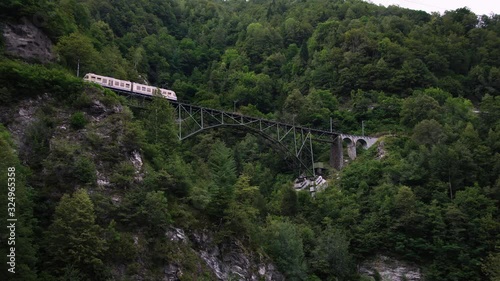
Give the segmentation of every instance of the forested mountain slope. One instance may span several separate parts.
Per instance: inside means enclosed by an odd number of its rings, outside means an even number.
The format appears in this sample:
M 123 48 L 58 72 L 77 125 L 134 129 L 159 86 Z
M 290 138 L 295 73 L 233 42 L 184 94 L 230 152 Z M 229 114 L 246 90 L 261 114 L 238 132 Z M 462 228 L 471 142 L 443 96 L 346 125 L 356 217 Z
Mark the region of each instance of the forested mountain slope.
M 417 264 L 426 280 L 497 280 L 500 276 L 499 230 L 500 168 L 500 15 L 476 15 L 464 8 L 438 15 L 394 7 L 386 8 L 360 1 L 216 0 L 74 0 L 6 1 L 0 3 L 2 29 L 26 21 L 40 29 L 54 43 L 54 58 L 44 65 L 33 59 L 23 63 L 5 48 L 8 38 L 3 38 L 0 59 L 0 181 L 7 184 L 7 169 L 15 166 L 17 215 L 16 274 L 7 273 L 8 264 L 3 263 L 2 270 L 10 280 L 162 280 L 172 269 L 179 280 L 233 280 L 236 276 L 218 274 L 206 257 L 234 257 L 226 264 L 247 264 L 252 270 L 270 272 L 274 264 L 287 280 L 379 280 L 381 275 L 363 276 L 356 269 L 361 262 L 381 254 Z M 80 74 L 90 72 L 173 89 L 181 101 L 326 129 L 332 117 L 335 130 L 360 135 L 363 121 L 366 133 L 381 135 L 383 144 L 364 152 L 339 173 L 329 172 L 330 186 L 313 198 L 306 192 L 297 192 L 290 187 L 296 174 L 266 141 L 243 131 L 211 130 L 179 143 L 172 108 L 165 100 L 153 100 L 145 110 L 127 108 L 122 97 L 73 76 L 79 63 Z M 10 234 L 2 231 L 2 249 L 10 250 L 6 240 Z M 328 148 L 320 148 L 319 161 L 326 161 Z M 178 242 L 170 233 L 188 233 Z M 8 192 L 2 192 L 0 199 L 7 205 Z M 280 273 L 260 277 L 279 280 Z

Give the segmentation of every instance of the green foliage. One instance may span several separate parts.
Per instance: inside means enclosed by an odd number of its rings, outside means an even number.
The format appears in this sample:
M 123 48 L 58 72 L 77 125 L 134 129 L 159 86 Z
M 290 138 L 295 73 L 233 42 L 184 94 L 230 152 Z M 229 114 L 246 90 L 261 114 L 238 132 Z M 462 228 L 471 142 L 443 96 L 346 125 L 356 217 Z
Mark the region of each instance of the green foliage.
M 144 119 L 144 127 L 146 131 L 146 138 L 150 143 L 159 144 L 159 149 L 163 152 L 165 156 L 173 150 L 175 146 L 177 138 L 174 126 L 174 112 L 172 107 L 166 99 L 156 97 L 148 106 L 147 114 Z
M 135 168 L 130 161 L 125 161 L 118 163 L 113 170 L 115 171 L 114 172 L 110 178 L 110 182 L 116 184 L 117 187 L 122 188 L 130 187 L 134 181 L 135 171 L 136 173 Z
M 490 254 L 486 260 L 482 267 L 483 270 L 486 274 L 492 281 L 496 281 L 500 280 L 500 269 L 499 271 L 500 265 L 500 255 L 497 253 L 493 254 Z
M 418 123 L 426 119 L 439 119 L 439 103 L 431 97 L 424 94 L 417 94 L 408 98 L 403 102 L 401 112 L 401 122 L 405 125 L 412 127 Z
M 97 178 L 96 173 L 96 168 L 94 162 L 90 159 L 84 156 L 81 156 L 76 159 L 74 166 L 74 170 L 76 177 L 80 182 L 92 185 L 96 182 Z
M 34 171 L 27 181 L 38 189 L 36 203 L 26 202 L 27 215 L 35 204 L 41 232 L 47 229 L 51 203 L 59 194 L 83 186 L 91 187 L 99 224 L 109 226 L 104 233 L 109 249 L 92 253 L 91 248 L 105 242 L 94 240 L 70 253 L 84 252 L 76 265 L 74 255 L 39 274 L 39 279 L 105 279 L 98 261 L 130 264 L 127 276 L 112 276 L 117 280 L 144 273 L 143 279 L 158 279 L 157 265 L 173 260 L 184 266 L 184 280 L 214 279 L 186 245 L 180 248 L 160 237 L 170 224 L 196 228 L 216 225 L 220 236 L 233 235 L 256 247 L 261 246 L 291 280 L 352 279 L 355 273 L 350 265 L 382 251 L 418 263 L 429 280 L 475 280 L 494 279 L 498 241 L 498 201 L 500 197 L 500 125 L 498 121 L 500 81 L 500 32 L 498 15 L 475 15 L 465 7 L 438 15 L 391 6 L 387 8 L 360 1 L 185 1 L 93 1 L 2 1 L 0 13 L 8 22 L 25 17 L 48 33 L 55 44 L 59 60 L 55 65 L 32 65 L 5 59 L 0 60 L 0 100 L 9 107 L 24 99 L 44 94 L 75 108 L 69 120 L 73 129 L 64 134 L 60 116 L 73 108 L 45 107 L 25 129 L 17 148 L 20 159 Z M 366 133 L 384 135 L 383 157 L 376 157 L 377 148 L 363 153 L 330 181 L 330 187 L 313 198 L 289 188 L 293 173 L 264 140 L 221 130 L 178 143 L 172 106 L 164 99 L 154 98 L 146 110 L 132 112 L 120 105 L 125 99 L 73 76 L 79 60 L 81 74 L 92 72 L 176 90 L 180 100 L 251 115 L 328 130 L 332 118 L 334 130 L 360 135 L 362 122 Z M 21 279 L 34 280 L 33 268 L 43 268 L 57 257 L 46 254 L 58 250 L 52 237 L 60 238 L 66 248 L 81 241 L 73 236 L 81 225 L 54 220 L 36 266 L 36 243 L 29 240 L 32 223 L 26 227 L 26 265 L 29 269 Z M 109 109 L 98 122 L 87 123 L 84 117 L 92 115 L 95 98 Z M 145 155 L 139 175 L 128 158 L 132 152 Z M 94 189 L 98 170 L 114 184 L 103 189 Z M 143 231 L 148 235 L 146 244 L 135 245 L 131 236 Z M 319 158 L 326 158 L 329 147 L 315 143 Z M 1 144 L 9 163 L 13 144 Z M 287 216 L 286 222 L 279 217 L 265 221 L 266 215 Z M 18 121 L 2 115 L 9 127 Z M 94 229 L 95 223 L 85 219 L 88 229 Z M 56 217 L 65 213 L 57 208 Z
M 74 100 L 73 105 L 75 108 L 79 109 L 83 109 L 88 108 L 92 105 L 93 101 L 93 97 L 87 91 L 90 89 L 86 88 L 84 92 L 83 92 Z M 93 86 L 94 88 L 94 84 L 90 84 L 92 88 Z
M 443 127 L 435 120 L 433 119 L 431 120 L 424 120 L 418 123 L 413 130 L 413 135 L 412 137 L 415 142 L 420 145 L 426 145 L 430 146 L 440 144 L 446 137 Z
M 352 264 L 350 255 L 348 250 L 349 244 L 345 236 L 338 230 L 333 229 L 329 225 L 317 240 L 317 245 L 313 252 L 313 256 L 311 260 L 311 266 L 315 271 L 316 274 L 324 280 L 330 278 L 335 278 L 338 280 L 347 280 L 351 270 Z
M 43 161 L 49 153 L 49 141 L 52 135 L 53 131 L 53 121 L 49 118 L 45 117 L 41 117 L 39 120 L 32 123 L 27 127 L 25 133 L 25 137 L 26 143 L 30 143 L 26 150 L 20 154 L 28 159 L 27 164 L 31 167 L 36 169 L 41 167 Z
M 288 221 L 274 220 L 270 218 L 266 227 L 263 231 L 260 238 L 266 251 L 273 259 L 276 263 L 279 269 L 286 275 L 289 280 L 305 280 L 305 271 L 303 243 L 295 225 Z
M 227 221 L 227 227 L 236 235 L 246 233 L 251 235 L 255 235 L 255 229 L 254 229 L 259 213 L 259 201 L 262 200 L 262 196 L 256 186 L 250 186 L 250 179 L 248 176 L 242 175 L 235 184 L 234 188 L 235 198 L 229 205 L 228 209 L 226 210 L 225 217 Z
M 293 216 L 297 214 L 298 208 L 297 192 L 291 187 L 289 186 L 283 186 L 281 189 L 281 197 L 282 195 L 281 204 L 281 215 L 286 216 Z
M 281 36 L 275 32 L 272 28 L 265 27 L 260 23 L 252 23 L 247 26 L 246 30 L 245 39 L 243 43 L 244 49 L 251 61 L 255 63 L 260 62 L 263 57 L 272 53 L 274 49 L 280 45 L 281 40 Z
M 30 97 L 38 95 L 41 93 L 49 93 L 54 95 L 59 98 L 65 99 L 73 96 L 81 92 L 83 85 L 82 81 L 62 70 L 55 68 L 51 69 L 38 65 L 31 65 L 9 60 L 0 60 L 0 83 L 9 90 L 12 99 L 19 99 L 22 97 Z
M 155 252 L 160 256 L 167 256 L 170 262 L 183 269 L 182 280 L 194 281 L 199 280 L 216 280 L 215 274 L 210 269 L 204 260 L 194 251 L 187 245 L 183 243 L 173 243 L 164 239 L 157 239 L 152 243 L 154 248 L 151 250 Z M 164 270 L 155 271 L 156 277 L 164 275 Z M 164 269 L 164 265 L 160 263 L 160 267 Z
M 480 105 L 480 114 L 481 118 L 484 123 L 484 125 L 491 128 L 498 124 L 500 108 L 500 98 L 497 96 L 485 95 L 482 100 L 481 104 Z
M 2 87 L 1 89 L 0 87 L 0 102 L 4 103 L 5 104 L 9 104 L 12 100 L 12 96 L 10 92 L 6 87 Z
M 56 47 L 57 51 L 63 60 L 63 64 L 70 69 L 76 70 L 79 63 L 81 65 L 80 69 L 81 73 L 85 73 L 89 72 L 96 67 L 97 60 L 99 60 L 99 54 L 94 48 L 90 38 L 80 33 L 73 33 L 66 36 L 61 37 Z
M 33 212 L 34 204 L 33 200 L 34 192 L 27 184 L 27 178 L 31 172 L 26 167 L 22 166 L 14 150 L 14 144 L 8 132 L 4 126 L 0 124 L 0 168 L 2 172 L 0 175 L 0 179 L 4 184 L 5 188 L 0 197 L 0 201 L 6 209 L 0 216 L 3 221 L 7 221 L 7 219 L 16 219 L 15 229 L 9 228 L 1 232 L 2 241 L 4 242 L 0 247 L 1 251 L 8 256 L 15 255 L 15 273 L 8 272 L 10 259 L 11 258 L 7 258 L 5 263 L 0 267 L 5 276 L 9 275 L 9 280 L 37 280 L 35 265 L 37 261 L 37 246 L 35 243 L 35 231 L 36 221 Z M 11 232 L 15 232 L 15 240 L 9 239 Z M 14 253 L 11 252 L 11 247 L 16 249 Z
M 45 234 L 45 243 L 47 251 L 47 258 L 45 261 L 49 269 L 57 275 L 62 276 L 69 273 L 64 269 L 73 268 L 82 275 L 86 279 L 91 279 L 102 278 L 103 270 L 102 254 L 105 250 L 106 245 L 104 240 L 100 235 L 100 227 L 95 224 L 95 217 L 93 205 L 86 191 L 82 189 L 79 189 L 70 196 L 66 194 L 62 197 L 56 208 L 53 222 L 50 226 Z
M 147 193 L 144 199 L 142 208 L 141 212 L 144 217 L 144 221 L 148 228 L 150 235 L 159 235 L 164 234 L 170 222 L 170 216 L 168 212 L 168 206 L 167 199 L 163 191 L 153 191 Z
M 208 162 L 211 173 L 212 181 L 209 187 L 209 191 L 211 198 L 208 208 L 209 214 L 217 218 L 222 218 L 225 209 L 227 209 L 234 196 L 234 185 L 237 179 L 236 174 L 236 167 L 232 150 L 226 146 L 223 142 L 219 141 L 212 145 L 212 147 Z
M 85 126 L 88 122 L 83 112 L 75 112 L 70 118 L 70 125 L 76 130 L 84 128 Z
M 80 147 L 65 140 L 54 139 L 51 143 L 52 149 L 47 157 L 42 163 L 45 168 L 43 172 L 44 176 L 44 183 L 49 185 L 62 191 L 71 190 L 72 187 L 68 187 L 68 184 L 77 185 L 85 185 L 92 186 L 96 184 L 96 175 L 95 166 L 91 159 L 86 155 L 80 155 L 79 152 Z
M 34 24 L 43 29 L 53 39 L 73 31 L 77 28 L 77 24 L 82 27 L 86 27 L 85 22 L 88 18 L 88 11 L 85 4 L 74 1 L 50 1 L 46 0 L 36 1 L 28 1 L 24 0 L 18 1 L 12 1 L 5 1 L 0 4 L 1 15 L 7 19 L 12 20 L 19 20 L 19 18 L 24 17 L 32 20 Z

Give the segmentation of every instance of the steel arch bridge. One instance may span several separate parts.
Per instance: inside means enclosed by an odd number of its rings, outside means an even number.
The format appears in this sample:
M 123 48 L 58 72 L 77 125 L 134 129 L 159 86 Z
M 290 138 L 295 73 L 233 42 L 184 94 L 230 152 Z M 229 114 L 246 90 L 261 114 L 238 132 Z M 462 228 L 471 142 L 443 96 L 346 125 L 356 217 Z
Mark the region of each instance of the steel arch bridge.
M 371 147 L 377 140 L 377 138 L 344 134 L 339 132 L 310 128 L 293 124 L 243 115 L 235 112 L 231 112 L 194 105 L 177 101 L 169 100 L 169 101 L 175 109 L 176 121 L 178 127 L 177 134 L 178 138 L 182 141 L 203 131 L 220 127 L 230 127 L 247 130 L 275 143 L 285 153 L 287 157 L 293 160 L 300 172 L 310 176 L 315 176 L 314 165 L 315 158 L 312 143 L 317 142 L 329 143 L 331 148 L 330 151 L 330 165 L 339 171 L 343 165 L 343 141 L 347 140 L 348 155 L 352 159 L 356 159 L 356 144 L 360 143 L 365 148 Z M 143 105 L 131 104 L 130 105 L 144 108 L 144 101 L 153 99 L 149 96 L 143 96 L 135 93 L 113 90 L 118 93 L 125 95 L 129 101 L 131 97 L 140 97 Z

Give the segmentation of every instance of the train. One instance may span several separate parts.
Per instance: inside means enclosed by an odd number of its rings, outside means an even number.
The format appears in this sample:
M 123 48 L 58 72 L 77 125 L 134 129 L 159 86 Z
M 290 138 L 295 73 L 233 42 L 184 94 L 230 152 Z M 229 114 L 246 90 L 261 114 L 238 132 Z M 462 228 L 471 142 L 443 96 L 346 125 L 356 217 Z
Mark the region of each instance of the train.
M 159 93 L 164 98 L 177 101 L 177 97 L 175 92 L 171 90 L 146 85 L 118 79 L 110 77 L 99 75 L 92 73 L 88 73 L 82 78 L 86 81 L 96 83 L 104 87 L 117 90 L 126 91 L 142 95 L 153 96 L 155 92 Z

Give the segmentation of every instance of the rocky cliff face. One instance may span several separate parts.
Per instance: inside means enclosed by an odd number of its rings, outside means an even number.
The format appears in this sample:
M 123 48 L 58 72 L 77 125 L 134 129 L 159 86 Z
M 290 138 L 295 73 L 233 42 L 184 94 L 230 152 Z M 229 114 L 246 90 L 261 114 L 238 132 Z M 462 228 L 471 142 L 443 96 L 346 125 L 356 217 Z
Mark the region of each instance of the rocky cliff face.
M 171 228 L 164 234 L 167 242 L 160 252 L 163 260 L 160 268 L 151 269 L 151 249 L 146 246 L 148 238 L 139 230 L 131 231 L 138 256 L 133 265 L 123 263 L 111 265 L 114 280 L 152 280 L 151 276 L 156 280 L 174 281 L 183 280 L 210 280 L 281 281 L 286 279 L 267 258 L 247 248 L 235 238 L 226 239 L 222 242 L 215 242 L 214 233 L 207 230 L 196 229 L 188 231 L 178 228 Z M 98 139 L 104 148 L 115 142 L 121 143 L 124 129 L 124 122 L 120 121 L 126 114 L 126 107 L 119 105 L 107 105 L 101 91 L 90 87 L 85 94 L 90 97 L 80 108 L 89 122 L 86 128 L 77 130 L 71 128 L 70 120 L 72 112 L 69 108 L 57 106 L 57 101 L 46 94 L 30 99 L 21 100 L 16 106 L 5 107 L 0 105 L 0 122 L 5 125 L 11 133 L 23 160 L 33 157 L 32 144 L 28 143 L 27 134 L 43 115 L 50 115 L 52 127 L 47 136 L 50 144 L 63 140 L 79 147 L 79 152 L 84 153 L 90 139 Z M 91 193 L 102 193 L 104 197 L 109 193 L 110 203 L 116 207 L 123 203 L 123 194 L 110 183 L 111 168 L 97 157 L 100 152 L 94 150 L 89 154 L 95 165 L 97 186 L 91 189 Z M 120 161 L 129 162 L 134 169 L 134 181 L 142 182 L 144 161 L 140 151 L 125 149 L 126 145 L 118 144 L 119 148 L 114 156 Z M 54 152 L 48 151 L 48 158 Z M 131 268 L 135 268 L 131 274 Z
M 188 235 L 181 229 L 177 228 L 172 228 L 167 234 L 171 242 L 178 243 L 189 244 L 196 253 L 206 264 L 216 276 L 218 280 L 236 280 L 255 281 L 259 280 L 274 281 L 280 281 L 285 280 L 284 276 L 278 272 L 274 265 L 262 257 L 250 252 L 238 241 L 234 239 L 229 239 L 219 244 L 214 243 L 213 237 L 211 233 L 207 231 L 200 231 L 194 232 Z M 170 280 L 175 281 L 179 279 L 183 269 L 174 264 L 167 264 L 165 271 L 165 276 L 164 280 Z
M 392 281 L 425 281 L 418 266 L 389 257 L 381 255 L 376 256 L 376 257 L 361 264 L 359 268 L 359 273 L 365 276 L 369 276 L 375 279 L 381 278 L 381 280 Z
M 7 55 L 21 58 L 28 61 L 37 61 L 45 63 L 53 61 L 55 57 L 52 51 L 53 45 L 51 41 L 41 30 L 26 19 L 24 18 L 18 23 L 4 23 L 2 27 L 3 40 L 5 45 L 5 51 Z

